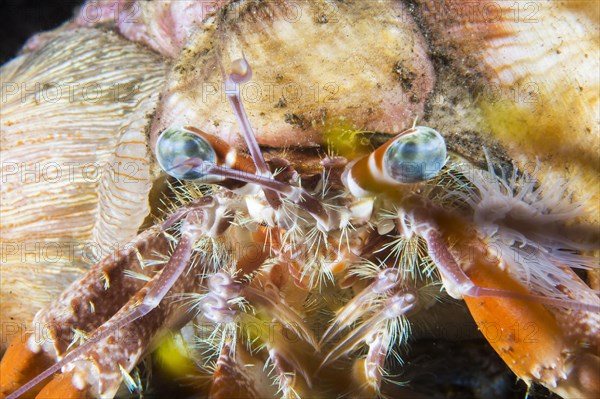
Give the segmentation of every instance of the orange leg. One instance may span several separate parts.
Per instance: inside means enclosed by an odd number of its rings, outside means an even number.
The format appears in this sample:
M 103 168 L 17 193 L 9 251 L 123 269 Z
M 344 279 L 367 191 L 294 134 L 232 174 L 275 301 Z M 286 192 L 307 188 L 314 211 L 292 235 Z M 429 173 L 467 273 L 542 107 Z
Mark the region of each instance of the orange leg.
M 3 357 L 0 363 L 0 397 L 5 397 L 52 365 L 56 361 L 49 355 L 43 351 L 34 352 L 28 347 L 27 342 L 31 336 L 27 335 L 24 337 L 16 337 L 11 343 Z M 34 398 L 44 385 L 40 384 L 39 386 L 22 396 L 24 398 Z

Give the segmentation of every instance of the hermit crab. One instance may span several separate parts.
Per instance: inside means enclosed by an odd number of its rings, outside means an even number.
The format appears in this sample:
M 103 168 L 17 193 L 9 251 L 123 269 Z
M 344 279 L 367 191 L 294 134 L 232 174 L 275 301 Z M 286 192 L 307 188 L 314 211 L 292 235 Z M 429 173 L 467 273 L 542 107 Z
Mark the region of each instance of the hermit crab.
M 72 22 L 30 39 L 22 54 L 2 68 L 2 344 L 9 344 L 0 364 L 2 397 L 115 397 L 152 395 L 153 384 L 185 387 L 197 397 L 415 397 L 405 362 L 419 334 L 451 338 L 450 324 L 466 315 L 513 374 L 529 386 L 541 385 L 561 397 L 596 397 L 600 394 L 598 234 L 598 107 L 597 6 L 589 3 L 472 2 L 467 10 L 459 1 L 235 1 L 91 1 L 81 6 Z M 152 352 L 164 362 L 158 383 L 148 358 Z

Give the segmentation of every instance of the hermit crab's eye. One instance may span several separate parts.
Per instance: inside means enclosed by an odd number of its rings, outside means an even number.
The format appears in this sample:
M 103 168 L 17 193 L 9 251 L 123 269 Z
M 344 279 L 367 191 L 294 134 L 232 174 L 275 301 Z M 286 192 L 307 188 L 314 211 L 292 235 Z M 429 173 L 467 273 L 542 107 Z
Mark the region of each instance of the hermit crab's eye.
M 437 175 L 445 164 L 446 160 L 446 146 L 443 137 L 435 130 L 429 127 L 417 126 L 400 135 L 388 148 L 385 153 L 383 160 L 383 165 L 388 175 L 399 183 L 413 183 L 425 181 Z
M 156 157 L 162 169 L 170 175 L 181 180 L 197 180 L 202 178 L 206 175 L 205 170 L 202 166 L 203 162 L 214 164 L 216 161 L 216 154 L 211 145 L 201 136 L 191 131 L 181 128 L 167 128 L 160 136 L 156 144 Z

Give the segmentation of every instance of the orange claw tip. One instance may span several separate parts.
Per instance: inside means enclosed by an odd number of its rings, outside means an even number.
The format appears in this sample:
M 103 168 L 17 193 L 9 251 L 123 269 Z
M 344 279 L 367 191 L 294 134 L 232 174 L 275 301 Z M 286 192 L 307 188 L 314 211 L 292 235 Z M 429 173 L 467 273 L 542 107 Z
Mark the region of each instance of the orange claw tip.
M 94 397 L 90 393 L 88 389 L 79 389 L 73 385 L 73 379 L 75 375 L 75 371 L 73 370 L 66 373 L 56 375 L 39 393 L 35 398 L 38 399 L 53 399 L 57 398 L 66 399 L 79 399 L 90 398 Z
M 534 381 L 553 386 L 562 379 L 569 345 L 554 317 L 544 306 L 538 303 L 508 298 L 488 297 L 471 297 L 465 296 L 464 299 L 479 328 L 490 344 L 516 375 L 527 382 Z M 482 253 L 475 257 L 475 266 L 465 271 L 473 283 L 479 286 L 526 294 L 528 293 L 524 287 L 513 279 L 505 270 L 501 270 L 495 263 L 485 259 Z
M 55 360 L 42 350 L 36 352 L 32 351 L 28 345 L 30 334 L 23 337 L 16 337 L 11 343 L 3 357 L 0 363 L 0 398 L 4 398 L 11 393 L 42 372 L 53 364 Z M 21 396 L 21 398 L 33 398 L 42 388 L 44 384 L 40 383 L 28 392 Z

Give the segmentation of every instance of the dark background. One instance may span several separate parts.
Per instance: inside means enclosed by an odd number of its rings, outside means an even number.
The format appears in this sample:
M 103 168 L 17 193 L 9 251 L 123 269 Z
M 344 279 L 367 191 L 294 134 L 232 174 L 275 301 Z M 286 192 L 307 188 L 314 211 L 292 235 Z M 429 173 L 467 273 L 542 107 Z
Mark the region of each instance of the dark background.
M 76 7 L 83 3 L 83 1 L 71 0 L 49 0 L 45 1 L 35 0 L 0 0 L 0 65 L 14 57 L 25 42 L 35 33 L 52 29 L 60 25 L 72 16 Z

